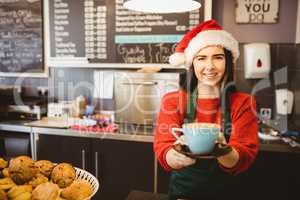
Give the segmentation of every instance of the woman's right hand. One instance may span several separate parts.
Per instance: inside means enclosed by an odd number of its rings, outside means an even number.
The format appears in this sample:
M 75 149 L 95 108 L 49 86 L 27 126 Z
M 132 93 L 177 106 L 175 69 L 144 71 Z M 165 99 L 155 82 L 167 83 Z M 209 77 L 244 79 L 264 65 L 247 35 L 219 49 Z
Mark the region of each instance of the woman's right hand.
M 196 161 L 196 160 L 186 156 L 185 155 L 178 152 L 172 148 L 167 152 L 166 157 L 166 161 L 170 167 L 177 170 L 191 165 L 195 163 Z

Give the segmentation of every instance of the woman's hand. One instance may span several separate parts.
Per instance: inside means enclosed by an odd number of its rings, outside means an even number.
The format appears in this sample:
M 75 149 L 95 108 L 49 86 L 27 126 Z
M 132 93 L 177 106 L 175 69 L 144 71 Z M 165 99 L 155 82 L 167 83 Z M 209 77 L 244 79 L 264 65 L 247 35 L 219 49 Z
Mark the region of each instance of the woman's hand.
M 225 138 L 224 133 L 220 132 L 219 133 L 218 137 L 217 142 L 223 144 L 227 144 L 227 142 Z
M 217 158 L 218 162 L 223 166 L 227 168 L 231 168 L 235 166 L 238 163 L 239 159 L 239 154 L 233 147 L 232 150 L 228 153 L 224 155 Z M 227 143 L 223 133 L 221 133 L 220 131 L 219 136 L 217 141 L 222 144 L 224 144 L 226 145 Z
M 178 152 L 172 148 L 167 152 L 166 156 L 166 160 L 169 166 L 174 169 L 178 170 L 193 164 L 197 161 L 196 160 L 186 156 L 185 155 Z

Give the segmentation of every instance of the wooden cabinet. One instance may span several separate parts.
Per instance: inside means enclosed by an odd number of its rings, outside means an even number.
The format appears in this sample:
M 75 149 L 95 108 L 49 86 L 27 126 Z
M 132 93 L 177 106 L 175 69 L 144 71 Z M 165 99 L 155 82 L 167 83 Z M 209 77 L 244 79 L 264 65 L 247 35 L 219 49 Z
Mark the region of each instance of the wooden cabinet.
M 158 193 L 162 193 L 166 194 L 168 193 L 169 181 L 170 173 L 165 171 L 158 162 L 157 165 L 157 191 Z
M 91 154 L 90 139 L 88 138 L 72 137 L 66 136 L 44 135 L 39 135 L 37 146 L 37 160 L 45 159 L 50 160 L 55 163 L 66 162 L 70 163 L 75 166 L 84 169 L 89 170 L 90 166 L 90 158 Z
M 0 156 L 3 156 L 9 159 L 16 156 L 25 155 L 31 156 L 30 139 L 30 133 L 21 132 L 7 131 L 1 131 L 0 134 Z
M 269 199 L 280 200 L 285 199 L 290 200 L 295 199 L 295 196 L 299 195 L 299 185 L 300 175 L 299 171 L 300 167 L 300 154 L 291 153 L 271 152 L 259 152 L 256 160 L 254 164 L 248 173 L 247 181 L 244 181 L 246 188 L 252 188 L 251 190 L 256 192 L 249 192 L 247 199 Z
M 148 143 L 128 141 L 108 140 L 100 140 L 94 139 L 92 143 L 92 147 L 95 159 L 92 159 L 94 168 L 99 170 L 95 172 L 100 182 L 100 191 L 94 199 L 105 199 L 116 200 L 125 199 L 131 190 L 139 190 L 147 192 L 154 192 L 154 157 L 152 147 L 152 143 Z
M 54 162 L 68 162 L 80 168 L 84 168 L 98 178 L 100 186 L 98 192 L 93 199 L 97 200 L 102 199 L 116 200 L 125 199 L 131 190 L 139 190 L 147 192 L 154 192 L 154 156 L 152 148 L 152 143 L 137 142 L 131 141 L 124 141 L 104 139 L 72 137 L 65 136 L 43 135 L 39 135 L 37 155 L 38 160 L 43 159 L 48 159 Z

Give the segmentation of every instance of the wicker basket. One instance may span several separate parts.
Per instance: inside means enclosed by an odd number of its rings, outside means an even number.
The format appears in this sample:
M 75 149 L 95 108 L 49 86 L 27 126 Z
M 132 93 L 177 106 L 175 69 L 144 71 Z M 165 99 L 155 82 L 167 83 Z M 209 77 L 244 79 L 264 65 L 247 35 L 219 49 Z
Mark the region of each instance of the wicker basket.
M 87 198 L 84 200 L 88 200 L 90 199 L 95 195 L 99 188 L 99 183 L 96 177 L 94 176 L 90 173 L 82 169 L 75 167 L 76 173 L 76 180 L 84 180 L 90 183 L 92 190 L 92 194 Z

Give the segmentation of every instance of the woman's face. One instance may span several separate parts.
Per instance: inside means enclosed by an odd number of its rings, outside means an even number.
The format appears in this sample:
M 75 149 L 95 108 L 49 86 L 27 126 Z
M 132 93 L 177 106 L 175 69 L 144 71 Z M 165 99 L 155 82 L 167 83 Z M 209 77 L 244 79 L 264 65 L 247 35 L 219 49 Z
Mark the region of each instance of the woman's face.
M 193 63 L 195 73 L 199 83 L 200 82 L 201 82 L 208 85 L 215 86 L 220 82 L 225 72 L 225 64 L 226 64 L 224 51 L 223 47 L 217 46 L 209 46 L 200 50 L 194 58 Z

